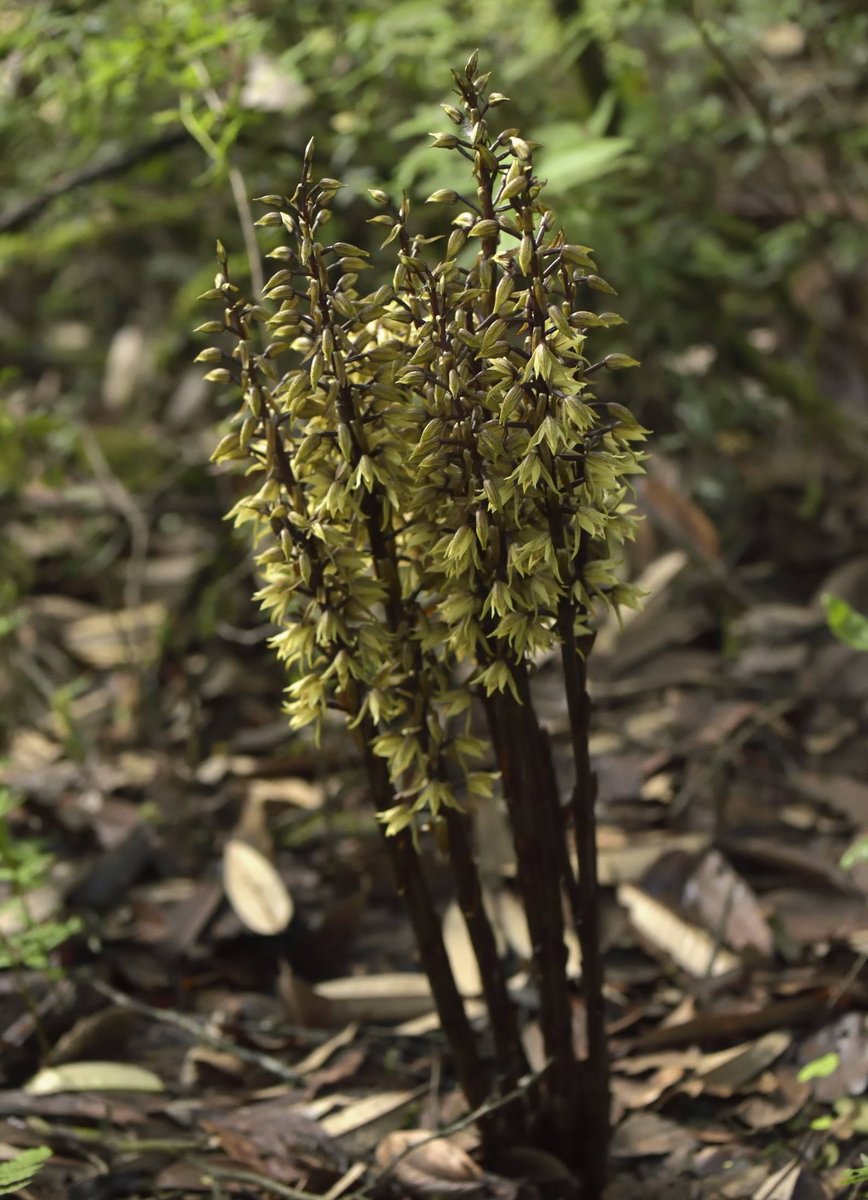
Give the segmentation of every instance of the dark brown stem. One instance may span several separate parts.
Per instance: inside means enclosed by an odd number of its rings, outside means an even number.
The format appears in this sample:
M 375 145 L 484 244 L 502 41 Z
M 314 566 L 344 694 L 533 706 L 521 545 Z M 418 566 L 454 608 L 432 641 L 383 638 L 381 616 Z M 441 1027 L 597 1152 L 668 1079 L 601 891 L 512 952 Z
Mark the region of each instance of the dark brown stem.
M 583 1099 L 583 1118 L 587 1122 L 589 1157 L 587 1165 L 592 1196 L 602 1191 L 605 1178 L 609 1129 L 609 1070 L 605 1020 L 604 971 L 600 937 L 600 912 L 596 838 L 596 777 L 591 766 L 589 747 L 590 699 L 588 694 L 586 662 L 577 645 L 574 630 L 574 614 L 569 604 L 561 607 L 558 621 L 574 763 L 576 775 L 571 801 L 574 822 L 578 863 L 578 900 L 581 917 L 577 930 L 582 956 L 582 977 L 585 1002 L 588 1051 L 586 1086 Z
M 452 808 L 446 808 L 444 812 L 449 836 L 449 854 L 455 880 L 458 899 L 479 968 L 483 993 L 489 1013 L 497 1063 L 502 1073 L 499 1084 L 505 1091 L 514 1087 L 517 1080 L 530 1069 L 520 1038 L 515 1010 L 508 991 L 505 974 L 489 919 L 485 910 L 477 866 L 473 858 L 470 823 L 467 816 Z
M 427 885 L 421 862 L 408 828 L 388 837 L 383 826 L 383 840 L 395 874 L 397 888 L 409 913 L 424 970 L 429 980 L 442 1029 L 451 1050 L 459 1082 L 471 1106 L 480 1107 L 491 1092 L 490 1076 L 479 1054 L 476 1039 L 465 1011 L 463 1000 L 458 990 L 442 937 L 441 922 Z M 375 732 L 370 722 L 363 722 L 360 731 L 364 744 L 365 765 L 376 809 L 382 811 L 393 806 L 394 797 L 385 762 L 372 751 L 371 744 Z
M 540 757 L 541 733 L 532 708 L 524 664 L 512 664 L 520 698 L 519 702 L 509 693 L 495 694 L 485 703 L 497 751 L 516 852 L 519 885 L 524 900 L 540 1002 L 540 1023 L 550 1067 L 541 1114 L 542 1122 L 549 1125 L 548 1136 L 541 1129 L 541 1134 L 557 1154 L 573 1159 L 577 1146 L 576 1126 L 578 1070 L 572 1041 L 572 1015 L 566 975 L 566 951 L 560 886 L 561 856 L 558 849 L 557 796 L 546 795 Z

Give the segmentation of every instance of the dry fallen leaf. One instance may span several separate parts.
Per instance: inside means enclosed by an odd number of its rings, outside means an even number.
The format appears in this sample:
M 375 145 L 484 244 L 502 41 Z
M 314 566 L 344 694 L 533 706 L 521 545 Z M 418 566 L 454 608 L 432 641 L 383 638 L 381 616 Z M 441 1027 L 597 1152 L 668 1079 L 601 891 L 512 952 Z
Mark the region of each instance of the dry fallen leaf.
M 462 1148 L 453 1142 L 424 1130 L 404 1130 L 390 1133 L 380 1141 L 376 1149 L 376 1160 L 381 1169 L 386 1170 L 403 1186 L 417 1196 L 465 1196 L 477 1193 L 484 1179 L 484 1173 Z
M 36 1095 L 46 1095 L 74 1091 L 122 1091 L 163 1092 L 163 1083 L 156 1074 L 133 1063 L 92 1061 L 72 1063 L 42 1069 L 28 1081 L 24 1088 L 26 1092 Z
M 772 933 L 754 892 L 746 882 L 717 850 L 708 851 L 692 873 L 685 886 L 684 897 L 685 904 L 694 911 L 704 925 L 735 951 L 751 948 L 764 956 L 771 957 L 774 951 Z
M 63 636 L 69 650 L 88 665 L 101 669 L 129 666 L 144 666 L 155 662 L 159 653 L 162 631 L 168 617 L 168 609 L 161 602 L 152 602 L 116 612 L 99 613 L 72 621 L 64 629 Z
M 286 804 L 310 811 L 321 809 L 325 801 L 325 790 L 322 786 L 300 778 L 255 778 L 249 783 L 247 797 L 250 804 L 277 803 Z
M 352 1022 L 326 1041 L 317 1046 L 295 1065 L 294 1070 L 300 1075 L 310 1074 L 322 1069 L 330 1057 L 338 1050 L 352 1043 L 358 1031 L 358 1023 Z
M 629 1079 L 616 1075 L 611 1080 L 612 1094 L 625 1109 L 645 1110 L 657 1101 L 669 1089 L 680 1081 L 684 1073 L 684 1068 L 675 1062 L 670 1065 L 660 1067 L 647 1079 Z
M 697 1081 L 701 1083 L 701 1091 L 724 1096 L 732 1095 L 758 1076 L 779 1057 L 791 1045 L 791 1035 L 782 1031 L 773 1031 L 755 1041 L 706 1055 L 696 1070 Z
M 237 916 L 253 932 L 264 935 L 273 935 L 282 931 L 288 924 L 293 914 L 292 900 L 277 870 L 268 858 L 249 843 L 233 837 L 226 843 L 223 862 L 223 881 L 227 896 Z
M 840 942 L 863 930 L 868 922 L 864 896 L 844 896 L 836 893 L 790 888 L 782 888 L 767 892 L 764 896 L 764 901 L 786 937 L 799 944 L 812 947 L 817 954 L 824 943 Z
M 411 1038 L 427 1036 L 440 1028 L 439 1016 L 435 1010 L 417 1017 L 406 1020 L 394 1026 L 391 1031 L 394 1036 Z M 469 1020 L 474 1022 L 482 1019 L 487 1014 L 487 1009 L 483 1000 L 471 998 L 465 1000 L 464 1008 Z
M 696 978 L 724 975 L 738 967 L 739 961 L 733 954 L 719 944 L 708 932 L 686 921 L 666 905 L 631 884 L 621 884 L 617 891 L 618 901 L 628 910 L 633 926 L 645 941 L 668 956 L 680 967 Z
M 798 1058 L 802 1066 L 801 1078 L 810 1083 L 815 1099 L 825 1103 L 833 1103 L 842 1096 L 863 1096 L 868 1086 L 868 1020 L 863 1014 L 854 1012 L 845 1014 L 816 1032 L 801 1045 Z M 829 1069 L 812 1071 L 810 1065 L 827 1059 Z
M 601 885 L 609 887 L 624 883 L 636 883 L 665 854 L 678 850 L 688 854 L 699 853 L 708 846 L 709 838 L 703 833 L 673 834 L 664 835 L 633 836 L 622 844 L 600 847 L 598 851 L 598 877 Z
M 318 983 L 313 989 L 315 995 L 329 1001 L 334 1022 L 343 1022 L 367 1020 L 386 1021 L 404 1021 L 429 1013 L 434 1006 L 428 979 L 424 974 L 400 972 L 340 978 Z
M 770 1129 L 788 1122 L 802 1110 L 810 1097 L 812 1089 L 810 1083 L 799 1081 L 794 1071 L 778 1067 L 775 1072 L 775 1088 L 770 1094 L 749 1096 L 735 1111 L 739 1119 L 752 1130 Z
M 687 1128 L 652 1112 L 632 1113 L 614 1131 L 611 1146 L 611 1153 L 614 1158 L 629 1158 L 667 1155 L 674 1151 L 683 1149 L 695 1143 L 695 1139 Z
M 286 1010 L 287 1017 L 291 1023 L 312 1028 L 328 1028 L 343 1022 L 333 1014 L 330 1003 L 323 997 L 315 993 L 311 985 L 294 973 L 285 959 L 279 962 L 277 990 L 278 995 Z
M 337 1112 L 320 1119 L 319 1124 L 329 1137 L 336 1138 L 355 1131 L 412 1102 L 420 1094 L 418 1090 L 377 1092 L 360 1099 L 353 1099 Z
M 465 919 L 457 902 L 453 900 L 448 906 L 443 916 L 443 939 L 458 989 L 462 996 L 468 997 L 480 996 L 482 989 L 481 977 Z
M 649 470 L 639 489 L 642 505 L 673 539 L 707 562 L 719 561 L 721 554 L 720 539 L 713 521 L 690 497 L 680 477 L 680 471 L 674 460 L 665 458 L 658 452 L 649 466 Z
M 792 781 L 800 792 L 812 799 L 832 809 L 857 825 L 868 823 L 868 784 L 860 780 L 848 776 L 831 774 L 827 775 L 803 771 L 797 774 Z
M 524 907 L 520 898 L 509 888 L 503 888 L 497 892 L 494 898 L 494 919 L 497 930 L 514 954 L 525 963 L 532 958 L 532 946 Z
M 647 595 L 649 606 L 652 599 L 663 595 L 674 578 L 682 572 L 688 563 L 688 556 L 681 550 L 674 550 L 664 554 L 650 563 L 635 581 L 635 585 Z M 598 633 L 594 648 L 596 653 L 605 654 L 612 652 L 619 641 L 623 630 L 640 617 L 643 609 L 625 610 L 619 614 L 610 613 Z
M 756 1192 L 754 1200 L 826 1200 L 828 1194 L 816 1178 L 798 1159 L 794 1158 L 767 1179 Z

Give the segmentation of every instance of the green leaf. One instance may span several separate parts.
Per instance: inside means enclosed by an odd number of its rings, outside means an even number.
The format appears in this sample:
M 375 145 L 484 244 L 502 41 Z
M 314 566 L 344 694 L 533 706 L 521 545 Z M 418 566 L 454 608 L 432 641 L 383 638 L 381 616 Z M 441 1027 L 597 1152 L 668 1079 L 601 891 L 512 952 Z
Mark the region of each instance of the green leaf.
M 843 869 L 847 870 L 851 869 L 859 863 L 868 861 L 868 837 L 863 837 L 854 842 L 846 851 L 840 860 L 840 864 Z
M 0 1164 L 0 1195 L 12 1194 L 29 1184 L 44 1162 L 51 1157 L 52 1151 L 47 1147 L 40 1147 L 26 1150 L 17 1155 L 10 1161 Z
M 840 1056 L 835 1052 L 830 1052 L 804 1065 L 798 1073 L 798 1081 L 803 1082 L 808 1082 L 814 1079 L 825 1079 L 834 1074 L 840 1068 Z
M 588 137 L 580 124 L 565 122 L 542 127 L 533 135 L 543 146 L 540 156 L 540 166 L 552 194 L 563 194 L 580 185 L 597 180 L 617 168 L 618 162 L 632 147 L 632 139 L 624 137 Z
M 834 1118 L 830 1115 L 825 1115 L 814 1119 L 810 1123 L 810 1129 L 820 1132 L 824 1132 L 830 1129 L 834 1122 Z
M 827 593 L 822 598 L 828 624 L 832 632 L 838 639 L 856 650 L 868 652 L 868 617 L 856 611 L 845 600 Z

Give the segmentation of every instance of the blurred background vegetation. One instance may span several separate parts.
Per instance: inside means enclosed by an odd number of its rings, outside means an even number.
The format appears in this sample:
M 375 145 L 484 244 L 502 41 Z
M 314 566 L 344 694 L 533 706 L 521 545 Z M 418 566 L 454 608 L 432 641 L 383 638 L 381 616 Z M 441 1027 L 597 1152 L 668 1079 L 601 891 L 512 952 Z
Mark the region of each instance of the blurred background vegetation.
M 207 466 L 221 414 L 193 359 L 201 344 L 190 331 L 211 315 L 195 298 L 211 284 L 215 239 L 226 242 L 237 274 L 259 279 L 262 266 L 252 244 L 250 197 L 293 188 L 304 144 L 315 134 L 319 171 L 346 182 L 336 202 L 335 236 L 373 246 L 368 186 L 423 197 L 452 181 L 426 135 L 446 125 L 438 104 L 449 97 L 449 70 L 477 46 L 497 88 L 512 97 L 507 120 L 544 145 L 539 160 L 551 201 L 574 240 L 593 246 L 629 323 L 612 344 L 643 360 L 619 395 L 655 433 L 656 513 L 724 574 L 769 581 L 804 600 L 834 564 L 864 547 L 868 356 L 865 230 L 868 180 L 868 13 L 859 0 L 141 0 L 7 0 L 0 8 L 0 502 L 7 532 L 0 548 L 0 647 L 7 664 L 4 702 L 17 724 L 29 704 L 49 704 L 77 753 L 71 705 L 87 715 L 78 668 L 44 635 L 54 621 L 161 600 L 174 609 L 168 640 L 188 654 L 216 637 L 254 646 L 258 636 L 245 548 L 221 522 L 232 485 Z M 100 666 L 97 652 L 79 628 L 78 661 Z

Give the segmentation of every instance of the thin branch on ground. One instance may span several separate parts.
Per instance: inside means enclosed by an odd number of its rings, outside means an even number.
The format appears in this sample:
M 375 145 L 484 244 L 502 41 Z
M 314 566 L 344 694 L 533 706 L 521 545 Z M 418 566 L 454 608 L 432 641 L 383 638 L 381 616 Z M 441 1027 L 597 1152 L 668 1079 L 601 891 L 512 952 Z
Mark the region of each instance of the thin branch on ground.
M 352 1200 L 362 1200 L 369 1195 L 372 1189 L 393 1172 L 396 1165 L 412 1153 L 433 1141 L 450 1137 L 476 1123 L 482 1119 L 526 1096 L 548 1069 L 550 1063 L 546 1063 L 544 1067 L 524 1077 L 515 1088 L 503 1095 L 481 1105 L 454 1121 L 407 1146 L 376 1173 L 370 1183 L 363 1190 L 353 1194 Z
M 204 1023 L 177 1011 L 157 1008 L 137 1000 L 98 980 L 93 979 L 88 981 L 91 987 L 114 1004 L 163 1023 L 170 1024 L 187 1032 L 215 1049 L 229 1053 L 243 1061 L 259 1067 L 275 1077 L 292 1084 L 305 1083 L 305 1077 L 270 1054 L 259 1052 L 240 1045 L 211 1031 Z

